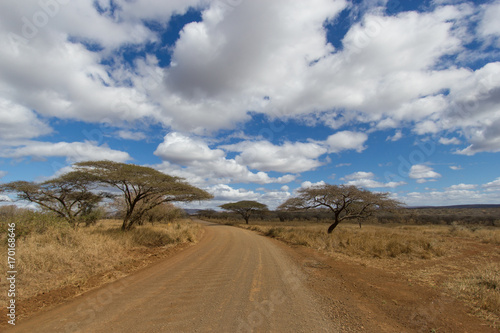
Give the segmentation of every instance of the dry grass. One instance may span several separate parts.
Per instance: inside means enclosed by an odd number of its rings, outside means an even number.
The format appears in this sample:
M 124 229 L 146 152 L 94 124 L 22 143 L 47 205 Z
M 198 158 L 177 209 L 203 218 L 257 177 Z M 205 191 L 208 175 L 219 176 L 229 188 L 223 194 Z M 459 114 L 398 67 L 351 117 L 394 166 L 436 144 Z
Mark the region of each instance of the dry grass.
M 454 225 L 449 227 L 449 231 L 450 235 L 457 237 L 468 238 L 478 240 L 483 243 L 487 243 L 491 244 L 500 245 L 500 228 L 496 227 L 485 227 L 469 226 L 467 227 L 458 225 Z
M 446 252 L 446 248 L 442 245 L 442 238 L 419 233 L 400 227 L 372 226 L 366 226 L 360 229 L 353 225 L 346 224 L 338 228 L 331 234 L 327 234 L 325 225 L 297 226 L 250 226 L 249 228 L 260 232 L 267 236 L 279 239 L 292 244 L 307 246 L 328 253 L 341 253 L 351 256 L 377 258 L 394 258 L 398 257 L 427 259 L 432 257 L 441 256 Z
M 496 263 L 497 264 L 490 264 L 471 273 L 465 274 L 447 283 L 447 286 L 451 292 L 459 298 L 464 300 L 473 306 L 478 311 L 482 312 L 483 316 L 488 317 L 495 316 L 500 319 L 500 264 Z
M 139 227 L 129 232 L 122 232 L 119 228 L 120 222 L 101 221 L 97 226 L 75 230 L 63 224 L 53 223 L 37 231 L 36 228 L 27 234 L 25 231 L 27 223 L 18 222 L 19 230 L 23 235 L 18 238 L 16 244 L 17 252 L 16 256 L 18 276 L 17 288 L 19 299 L 25 299 L 40 293 L 68 285 L 74 285 L 81 284 L 94 275 L 115 270 L 117 266 L 146 258 L 153 248 L 168 247 L 182 243 L 195 241 L 200 229 L 199 225 L 184 219 L 178 222 Z M 0 241 L 0 257 L 7 258 L 6 237 L 2 234 Z M 0 284 L 0 290 L 6 290 L 6 282 L 3 278 Z M 7 293 L 1 293 L 0 299 L 3 305 L 6 300 Z
M 496 328 L 500 319 L 500 247 L 500 228 L 479 226 L 441 225 L 364 225 L 361 229 L 355 224 L 343 224 L 336 228 L 332 234 L 326 234 L 327 224 L 294 221 L 286 224 L 277 222 L 257 223 L 250 225 L 239 224 L 238 226 L 257 231 L 267 236 L 279 239 L 291 244 L 307 246 L 332 255 L 347 256 L 349 260 L 356 260 L 368 265 L 397 272 L 413 281 L 418 281 L 433 287 L 441 287 L 443 292 L 452 294 L 466 303 L 478 316 L 489 320 Z
M 115 240 L 119 240 L 127 248 L 145 247 L 150 248 L 196 241 L 196 236 L 201 227 L 198 224 L 192 223 L 188 220 L 183 220 L 166 224 L 145 225 L 138 227 L 130 232 L 123 232 L 120 230 L 121 222 L 117 222 L 105 225 L 101 224 L 91 230 L 91 234 L 103 235 L 107 236 Z

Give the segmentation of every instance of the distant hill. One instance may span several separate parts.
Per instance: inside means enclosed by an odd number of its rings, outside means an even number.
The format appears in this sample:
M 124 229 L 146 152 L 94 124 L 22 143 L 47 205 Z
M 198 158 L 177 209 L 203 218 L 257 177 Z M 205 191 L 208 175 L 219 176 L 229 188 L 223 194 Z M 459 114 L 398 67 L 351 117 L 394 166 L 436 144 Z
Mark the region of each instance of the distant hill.
M 473 204 L 469 205 L 461 205 L 441 206 L 423 206 L 407 207 L 410 209 L 483 209 L 496 208 L 500 208 L 500 204 Z
M 189 215 L 196 215 L 200 209 L 184 209 L 185 212 Z

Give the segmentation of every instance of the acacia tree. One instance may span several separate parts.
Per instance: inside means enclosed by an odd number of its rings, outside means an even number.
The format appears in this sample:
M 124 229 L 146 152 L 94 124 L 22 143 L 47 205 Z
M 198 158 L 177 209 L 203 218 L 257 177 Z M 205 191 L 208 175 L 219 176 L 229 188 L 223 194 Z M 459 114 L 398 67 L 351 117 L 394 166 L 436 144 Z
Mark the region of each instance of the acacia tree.
M 70 224 L 75 227 L 81 219 L 92 212 L 103 198 L 103 194 L 98 194 L 93 191 L 93 183 L 86 173 L 78 171 L 72 171 L 61 176 L 41 183 L 22 181 L 16 181 L 0 185 L 0 192 L 15 193 L 18 200 L 29 201 L 35 203 L 44 209 L 51 211 L 64 218 Z
M 129 230 L 137 223 L 142 220 L 143 216 L 149 211 L 157 206 L 166 202 L 181 201 L 186 202 L 211 199 L 213 196 L 207 192 L 184 182 L 181 178 L 170 176 L 149 167 L 120 163 L 109 161 L 89 161 L 75 164 L 76 169 L 86 173 L 92 177 L 93 181 L 98 185 L 113 189 L 118 192 L 118 195 L 122 195 L 125 202 L 125 214 L 122 226 L 122 230 Z
M 163 202 L 155 207 L 147 211 L 142 214 L 142 219 L 140 219 L 135 223 L 138 225 L 144 225 L 145 222 L 150 222 L 153 226 L 155 222 L 164 222 L 166 221 L 171 222 L 184 214 L 184 211 L 170 203 Z M 126 213 L 126 203 L 122 195 L 114 197 L 113 201 L 108 204 L 108 208 L 112 210 L 114 218 L 123 219 Z M 141 201 L 136 208 L 134 214 L 141 211 L 140 206 L 143 205 Z
M 219 206 L 220 207 L 225 210 L 228 210 L 241 215 L 245 220 L 247 225 L 249 223 L 249 219 L 252 213 L 261 211 L 259 212 L 267 211 L 267 205 L 254 201 L 240 201 L 233 203 L 229 203 Z
M 389 193 L 376 193 L 350 185 L 334 185 L 326 184 L 322 185 L 299 189 L 296 197 L 289 199 L 277 208 L 281 210 L 290 210 L 294 211 L 312 209 L 323 207 L 328 208 L 333 214 L 333 222 L 328 229 L 328 233 L 331 233 L 340 222 L 349 219 L 362 219 L 371 216 L 375 212 L 381 210 L 388 210 L 397 208 L 401 206 L 400 202 L 389 198 Z

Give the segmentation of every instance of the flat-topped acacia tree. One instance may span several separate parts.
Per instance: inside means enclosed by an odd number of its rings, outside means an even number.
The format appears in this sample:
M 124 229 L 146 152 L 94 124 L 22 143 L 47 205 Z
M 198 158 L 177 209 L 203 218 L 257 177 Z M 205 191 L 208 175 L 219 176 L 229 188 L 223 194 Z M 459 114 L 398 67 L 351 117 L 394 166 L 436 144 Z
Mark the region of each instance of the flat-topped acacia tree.
M 71 226 L 76 227 L 80 221 L 89 216 L 103 198 L 103 195 L 95 192 L 93 182 L 85 172 L 73 171 L 40 183 L 24 181 L 16 181 L 0 185 L 0 192 L 15 193 L 18 200 L 28 201 L 36 204 L 44 209 L 55 213 L 66 220 Z
M 249 224 L 249 218 L 253 212 L 262 211 L 267 211 L 267 205 L 254 201 L 238 201 L 240 202 L 230 203 L 224 204 L 220 206 L 222 209 L 231 211 L 241 215 L 243 217 L 247 224 Z
M 390 210 L 398 208 L 402 205 L 400 202 L 389 198 L 389 193 L 376 193 L 350 185 L 334 185 L 327 184 L 304 188 L 299 189 L 296 197 L 289 199 L 279 206 L 278 210 L 298 211 L 323 207 L 328 208 L 333 215 L 333 222 L 326 232 L 331 233 L 340 222 L 349 219 L 362 219 L 370 216 L 377 211 L 384 210 Z
M 78 170 L 84 172 L 91 176 L 94 182 L 106 188 L 110 188 L 119 191 L 125 202 L 126 210 L 122 226 L 122 230 L 130 230 L 136 223 L 140 221 L 145 213 L 159 205 L 166 202 L 187 202 L 201 200 L 207 200 L 213 198 L 211 194 L 201 189 L 184 182 L 181 178 L 171 176 L 149 167 L 108 161 L 91 161 L 77 163 L 73 166 Z

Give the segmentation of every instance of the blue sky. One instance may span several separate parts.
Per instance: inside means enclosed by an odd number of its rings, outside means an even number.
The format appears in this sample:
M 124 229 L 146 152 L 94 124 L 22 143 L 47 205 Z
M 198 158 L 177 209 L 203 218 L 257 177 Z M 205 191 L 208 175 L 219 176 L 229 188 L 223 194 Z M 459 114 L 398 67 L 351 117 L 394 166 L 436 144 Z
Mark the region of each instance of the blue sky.
M 150 166 L 168 174 L 179 176 L 215 195 L 214 201 L 191 204 L 193 208 L 215 207 L 228 201 L 257 200 L 273 208 L 293 195 L 298 188 L 324 183 L 357 185 L 374 191 L 387 192 L 410 206 L 488 203 L 500 203 L 500 1 L 435 0 L 431 1 L 342 0 L 274 1 L 253 0 L 89 1 L 70 2 L 66 0 L 8 1 L 0 2 L 0 134 L 0 182 L 19 180 L 41 181 L 70 170 L 73 162 L 104 159 Z

